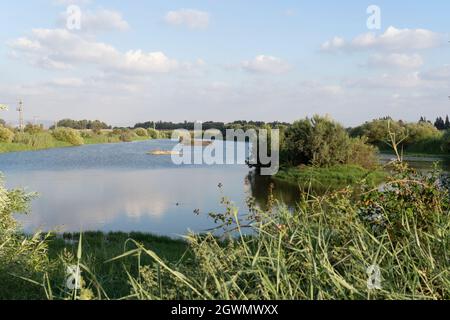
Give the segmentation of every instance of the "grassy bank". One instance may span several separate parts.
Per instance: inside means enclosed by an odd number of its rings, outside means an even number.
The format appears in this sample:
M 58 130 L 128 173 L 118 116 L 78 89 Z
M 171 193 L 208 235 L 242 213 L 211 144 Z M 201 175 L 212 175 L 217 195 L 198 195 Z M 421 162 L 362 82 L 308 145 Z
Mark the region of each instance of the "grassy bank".
M 309 166 L 282 168 L 278 174 L 273 178 L 287 182 L 305 189 L 311 188 L 317 190 L 334 190 L 359 183 L 364 180 L 369 185 L 374 186 L 380 183 L 385 179 L 387 174 L 381 170 L 367 170 L 355 165 L 336 165 L 336 166 L 321 168 Z
M 18 152 L 29 151 L 34 151 L 83 145 L 83 144 L 88 145 L 126 142 L 143 141 L 151 139 L 149 135 L 140 136 L 131 132 L 124 134 L 125 133 L 104 132 L 97 134 L 74 131 L 77 136 L 78 142 L 59 140 L 49 131 L 31 134 L 27 133 L 16 133 L 13 141 L 4 142 L 0 142 L 0 153 Z

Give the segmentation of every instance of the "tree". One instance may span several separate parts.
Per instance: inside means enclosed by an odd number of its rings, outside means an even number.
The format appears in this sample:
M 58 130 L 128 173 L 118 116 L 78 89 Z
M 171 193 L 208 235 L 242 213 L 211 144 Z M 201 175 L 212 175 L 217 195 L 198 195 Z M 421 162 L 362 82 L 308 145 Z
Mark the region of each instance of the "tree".
M 293 125 L 286 128 L 281 136 L 281 163 L 287 165 L 312 165 L 322 167 L 326 167 L 341 164 L 359 165 L 364 168 L 372 169 L 378 165 L 377 152 L 376 147 L 369 145 L 366 137 L 362 138 L 351 138 L 346 130 L 338 123 L 327 117 L 314 116 L 312 119 L 307 118 L 296 122 Z
M 443 117 L 438 117 L 435 122 L 435 124 L 434 124 L 437 129 L 443 131 L 441 130 L 445 130 L 445 123 L 443 119 L 441 118 Z

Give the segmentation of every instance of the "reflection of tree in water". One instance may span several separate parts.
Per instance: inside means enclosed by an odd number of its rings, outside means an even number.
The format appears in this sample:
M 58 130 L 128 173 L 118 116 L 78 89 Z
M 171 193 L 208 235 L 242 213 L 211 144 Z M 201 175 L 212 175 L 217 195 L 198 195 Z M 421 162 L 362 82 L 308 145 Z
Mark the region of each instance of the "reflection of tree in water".
M 274 179 L 270 176 L 262 176 L 258 174 L 254 171 L 251 171 L 246 178 L 246 182 L 249 186 L 251 191 L 251 196 L 255 199 L 256 203 L 259 207 L 266 210 L 268 205 L 271 192 L 274 199 L 291 207 L 295 206 L 300 197 L 301 192 L 299 188 L 294 186 L 291 184 L 280 181 Z

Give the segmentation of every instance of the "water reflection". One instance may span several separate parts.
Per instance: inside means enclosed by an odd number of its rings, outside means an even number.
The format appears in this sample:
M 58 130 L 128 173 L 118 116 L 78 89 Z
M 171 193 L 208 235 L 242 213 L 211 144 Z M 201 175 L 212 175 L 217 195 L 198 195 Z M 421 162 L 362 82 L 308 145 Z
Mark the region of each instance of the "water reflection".
M 9 177 L 8 182 L 9 186 L 28 185 L 28 190 L 39 190 L 40 196 L 33 203 L 33 214 L 19 217 L 26 231 L 33 231 L 37 229 L 50 230 L 57 229 L 61 231 L 100 230 L 105 231 L 138 231 L 169 235 L 184 235 L 188 229 L 199 232 L 210 228 L 214 225 L 207 217 L 207 213 L 221 210 L 219 203 L 223 193 L 231 199 L 238 200 L 236 204 L 241 210 L 245 210 L 244 194 L 246 193 L 242 170 L 228 170 L 225 176 L 221 170 L 196 168 L 198 169 L 173 169 L 126 171 L 110 170 L 89 170 L 62 172 L 48 171 L 17 173 Z M 199 208 L 202 215 L 196 216 L 193 212 Z M 217 187 L 220 182 L 223 186 L 222 191 Z

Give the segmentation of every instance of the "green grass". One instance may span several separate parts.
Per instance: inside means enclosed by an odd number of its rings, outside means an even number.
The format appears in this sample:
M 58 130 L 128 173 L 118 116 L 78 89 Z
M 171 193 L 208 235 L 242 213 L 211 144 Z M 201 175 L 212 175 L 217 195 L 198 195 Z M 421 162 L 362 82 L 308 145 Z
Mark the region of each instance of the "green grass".
M 175 264 L 188 261 L 192 255 L 188 250 L 188 245 L 186 241 L 136 232 L 130 233 L 114 232 L 105 234 L 101 232 L 89 232 L 83 233 L 82 240 L 83 264 L 94 274 L 104 290 L 108 293 L 108 298 L 120 298 L 129 294 L 129 286 L 127 280 L 124 276 L 126 275 L 125 271 L 136 277 L 139 273 L 137 260 L 132 258 L 122 260 L 120 264 L 116 263 L 108 262 L 111 258 L 121 255 L 128 250 L 136 248 L 135 244 L 126 241 L 131 239 L 152 250 L 168 262 Z M 75 257 L 77 253 L 78 247 L 79 234 L 62 234 L 64 235 L 50 237 L 49 243 L 49 256 L 51 260 L 65 259 L 69 256 Z M 143 257 L 141 262 L 145 264 L 149 264 L 153 261 L 147 257 Z
M 380 170 L 370 171 L 355 165 L 339 165 L 327 168 L 321 168 L 308 166 L 284 168 L 273 178 L 297 185 L 305 189 L 311 188 L 319 191 L 326 190 L 332 190 L 356 184 L 360 182 L 364 179 L 368 184 L 374 186 L 382 182 L 385 178 L 387 174 Z

